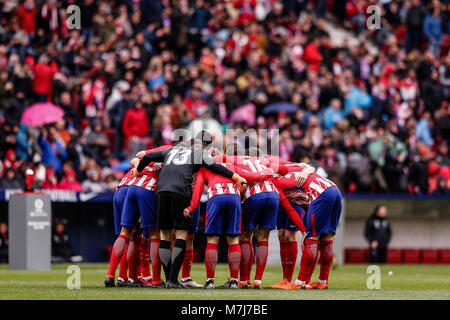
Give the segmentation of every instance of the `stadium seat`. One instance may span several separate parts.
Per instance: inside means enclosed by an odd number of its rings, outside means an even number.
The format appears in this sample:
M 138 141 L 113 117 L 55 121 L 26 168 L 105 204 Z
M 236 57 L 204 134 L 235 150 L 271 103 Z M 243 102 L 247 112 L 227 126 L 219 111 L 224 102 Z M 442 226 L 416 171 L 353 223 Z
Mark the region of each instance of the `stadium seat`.
M 420 250 L 416 249 L 404 249 L 403 252 L 403 263 L 408 264 L 417 264 L 421 262 L 420 255 Z
M 345 262 L 348 263 L 363 263 L 368 262 L 368 251 L 367 249 L 355 248 L 348 248 L 346 249 L 345 250 Z
M 388 249 L 387 258 L 387 263 L 392 264 L 401 264 L 403 260 L 402 259 L 402 250 L 400 249 Z
M 439 250 L 439 262 L 445 264 L 450 264 L 450 249 L 443 249 Z
M 422 249 L 421 252 L 422 259 L 422 263 L 427 264 L 437 264 L 439 260 L 438 251 L 439 250 L 431 249 Z

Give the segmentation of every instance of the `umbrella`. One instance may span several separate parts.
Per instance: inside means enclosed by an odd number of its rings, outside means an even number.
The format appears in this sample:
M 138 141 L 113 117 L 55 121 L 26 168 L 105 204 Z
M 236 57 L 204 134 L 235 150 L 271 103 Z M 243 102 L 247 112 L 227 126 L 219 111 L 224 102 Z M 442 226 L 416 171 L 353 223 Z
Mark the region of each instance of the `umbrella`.
M 60 107 L 48 102 L 44 103 L 37 103 L 32 105 L 25 109 L 21 119 L 21 123 L 25 124 L 28 126 L 32 127 L 56 122 L 63 118 L 64 112 Z
M 277 103 L 272 103 L 263 108 L 263 113 L 267 114 L 268 113 L 276 113 L 281 112 L 294 113 L 298 111 L 299 109 L 298 107 L 288 102 L 275 102 Z
M 230 117 L 228 123 L 231 124 L 238 122 L 244 122 L 248 124 L 250 126 L 254 126 L 255 124 L 255 114 L 256 108 L 254 104 L 252 103 L 248 103 L 238 108 L 233 111 L 232 112 Z

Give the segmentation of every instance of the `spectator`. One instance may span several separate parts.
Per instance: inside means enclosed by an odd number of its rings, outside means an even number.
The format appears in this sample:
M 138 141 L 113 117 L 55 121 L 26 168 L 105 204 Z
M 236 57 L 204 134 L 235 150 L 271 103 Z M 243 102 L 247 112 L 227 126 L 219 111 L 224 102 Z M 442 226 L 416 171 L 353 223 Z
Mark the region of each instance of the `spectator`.
M 45 171 L 45 180 L 41 183 L 41 187 L 44 189 L 50 190 L 54 189 L 58 189 L 58 182 L 56 174 L 53 168 L 49 167 L 47 167 Z
M 42 54 L 39 58 L 38 62 L 33 68 L 34 75 L 33 84 L 33 90 L 36 95 L 36 100 L 39 102 L 43 102 L 47 101 L 50 97 L 51 93 L 51 82 L 53 77 L 56 73 L 58 71 L 58 67 L 55 61 L 50 61 L 49 57 L 45 54 Z
M 428 48 L 436 57 L 440 57 L 440 49 L 442 44 L 443 36 L 441 21 L 439 6 L 433 9 L 431 16 L 428 13 L 423 23 L 423 28 L 424 32 L 428 39 Z
M 40 135 L 38 141 L 39 145 L 42 150 L 42 164 L 52 166 L 58 175 L 61 171 L 62 161 L 67 157 L 67 153 L 61 142 L 57 139 L 58 135 L 55 126 L 50 126 L 47 130 L 43 130 Z
M 100 172 L 97 170 L 91 170 L 88 174 L 88 180 L 83 181 L 82 186 L 83 190 L 87 192 L 96 192 L 98 193 L 103 192 L 106 190 L 106 186 L 101 180 Z
M 63 190 L 69 190 L 79 192 L 83 191 L 83 189 L 81 185 L 77 180 L 75 170 L 71 169 L 65 172 L 61 180 L 58 184 L 58 189 Z
M 370 258 L 370 263 L 386 263 L 387 255 L 388 245 L 391 239 L 391 231 L 390 224 L 387 218 L 387 207 L 384 205 L 377 205 L 373 213 L 368 219 L 366 223 L 365 230 L 365 237 L 369 244 Z
M 109 148 L 109 141 L 107 137 L 104 132 L 103 126 L 102 126 L 100 121 L 96 119 L 92 123 L 90 132 L 86 135 L 86 142 L 90 152 L 93 157 L 98 163 L 101 161 L 102 153 L 105 149 Z
M 338 98 L 333 98 L 330 103 L 330 107 L 329 105 L 325 110 L 323 114 L 325 128 L 328 129 L 332 128 L 334 126 L 339 123 L 345 118 L 345 114 L 341 108 L 341 102 Z
M 25 0 L 24 3 L 19 6 L 17 14 L 20 28 L 21 29 L 31 36 L 34 36 L 36 31 L 36 14 L 37 12 L 35 2 L 34 0 Z
M 9 255 L 8 226 L 5 222 L 0 222 L 0 263 L 8 263 Z
M 27 161 L 29 161 L 31 156 L 31 145 L 30 140 L 28 134 L 28 128 L 25 124 L 21 124 L 19 128 L 20 128 L 18 133 L 17 134 L 16 138 L 17 148 L 17 156 L 21 159 Z
M 21 189 L 25 186 L 23 184 L 17 176 L 16 170 L 12 169 L 13 168 L 7 168 L 4 177 L 0 179 L 0 188 L 3 189 Z
M 145 110 L 141 101 L 137 101 L 134 106 L 126 112 L 124 117 L 123 124 L 123 129 L 124 139 L 129 147 L 130 156 L 131 155 L 135 154 L 139 151 L 145 149 L 146 145 L 146 138 L 149 132 L 149 126 L 147 114 Z
M 420 0 L 411 0 L 411 6 L 407 12 L 406 23 L 408 32 L 407 36 L 406 47 L 407 52 L 414 48 L 420 49 L 420 39 L 422 34 L 423 22 L 426 12 Z
M 220 123 L 219 135 L 227 129 L 278 129 L 281 137 L 280 151 L 286 159 L 318 161 L 324 174 L 336 179 L 344 178 L 344 192 L 432 192 L 421 173 L 428 179 L 428 162 L 436 160 L 439 174 L 449 183 L 450 178 L 440 146 L 450 135 L 449 78 L 450 55 L 446 51 L 449 7 L 430 0 L 425 6 L 420 0 L 394 1 L 385 4 L 380 31 L 363 28 L 366 1 L 334 1 L 331 7 L 325 6 L 325 1 L 233 1 L 224 5 L 223 1 L 195 1 L 179 0 L 157 1 L 79 1 L 82 11 L 81 30 L 68 30 L 64 2 L 52 0 L 40 1 L 23 0 L 5 2 L 1 24 L 3 38 L 0 44 L 0 163 L 8 168 L 7 150 L 16 150 L 21 170 L 41 162 L 56 171 L 56 178 L 66 176 L 60 168 L 67 162 L 72 162 L 78 181 L 87 181 L 93 167 L 113 185 L 110 164 L 124 159 L 135 150 L 170 143 L 174 130 L 198 123 Z M 48 101 L 60 106 L 65 111 L 64 120 L 46 126 L 41 137 L 39 127 L 18 128 L 24 109 L 38 101 Z M 376 39 L 369 49 L 368 43 L 353 44 L 354 38 L 335 43 L 329 27 L 353 29 L 366 38 Z M 262 113 L 268 103 L 282 101 L 291 102 L 299 108 L 298 112 L 281 116 Z M 236 119 L 234 111 L 250 103 L 256 112 L 246 112 L 241 119 Z M 423 144 L 427 146 L 427 158 L 421 160 L 419 154 Z M 439 23 L 442 30 L 442 40 L 439 44 Z M 268 146 L 274 138 L 269 136 Z
M 71 262 L 71 258 L 73 255 L 73 248 L 69 237 L 65 230 L 65 226 L 63 222 L 57 221 L 55 224 L 55 228 L 53 232 L 52 239 L 52 262 Z

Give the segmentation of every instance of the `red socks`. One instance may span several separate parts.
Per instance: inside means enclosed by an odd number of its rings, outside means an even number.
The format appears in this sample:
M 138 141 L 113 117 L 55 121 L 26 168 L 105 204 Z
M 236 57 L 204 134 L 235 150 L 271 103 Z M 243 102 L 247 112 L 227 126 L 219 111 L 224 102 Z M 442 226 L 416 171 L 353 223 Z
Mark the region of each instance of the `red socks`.
M 126 281 L 127 281 L 128 277 L 128 269 L 127 254 L 129 243 L 129 241 L 128 241 L 125 246 L 122 256 L 121 261 L 120 259 L 119 277 Z
M 256 269 L 255 280 L 259 280 L 260 281 L 262 280 L 262 276 L 266 265 L 268 254 L 268 241 L 260 241 L 259 243 L 258 241 L 258 246 L 256 256 L 256 261 L 257 265 Z
M 217 244 L 209 243 L 207 243 L 205 254 L 205 262 L 207 277 L 209 279 L 214 279 L 215 275 L 215 271 L 216 265 L 218 261 Z
M 284 277 L 287 281 L 291 282 L 295 268 L 298 252 L 298 245 L 297 241 L 290 241 L 285 244 L 286 248 L 285 255 L 285 273 Z
M 162 282 L 161 277 L 161 263 L 159 255 L 159 250 L 160 240 L 158 239 L 151 239 L 150 248 L 150 258 L 152 266 L 152 275 L 153 273 L 152 283 L 156 285 Z
M 322 240 L 321 242 L 320 240 L 320 271 L 319 280 L 325 281 L 328 282 L 328 278 L 333 257 L 333 240 L 330 240 L 326 241 Z
M 240 281 L 246 281 L 250 279 L 250 273 L 252 261 L 253 260 L 251 257 L 251 252 L 253 252 L 252 248 L 251 243 L 250 241 L 240 241 L 241 254 L 240 269 Z
M 146 238 L 141 240 L 140 249 L 140 257 L 141 273 L 142 277 L 146 278 L 151 277 L 150 268 L 150 259 L 149 246 L 149 242 Z
M 127 247 L 130 240 L 130 239 L 125 236 L 121 234 L 120 234 L 114 243 L 111 255 L 110 265 L 107 274 L 107 276 L 114 278 L 117 267 L 117 266 L 121 260 L 122 256 L 126 251 L 126 247 Z
M 191 274 L 191 268 L 193 260 L 193 250 L 191 249 L 187 250 L 186 249 L 185 256 L 183 261 L 182 270 L 182 278 L 189 278 L 191 277 L 190 272 Z
M 312 274 L 313 274 L 317 260 L 318 250 L 318 240 L 310 238 L 305 240 L 305 246 L 303 250 L 301 261 L 301 266 L 300 271 L 298 276 L 298 280 L 308 283 L 310 282 Z
M 253 264 L 255 257 L 255 253 L 252 241 L 250 241 L 250 260 L 248 266 L 248 279 L 250 282 L 251 277 L 251 273 Z
M 228 246 L 228 261 L 230 273 L 230 279 L 238 279 L 239 269 L 241 258 L 241 248 L 239 244 L 235 244 Z
M 129 272 L 129 276 L 128 278 L 133 280 L 135 281 L 137 280 L 139 263 L 139 246 L 140 244 L 139 239 L 134 239 L 130 241 L 128 248 L 127 255 L 127 259 Z
M 280 241 L 280 256 L 282 268 L 283 275 L 283 279 L 287 279 L 286 274 L 286 243 L 288 243 L 284 241 Z

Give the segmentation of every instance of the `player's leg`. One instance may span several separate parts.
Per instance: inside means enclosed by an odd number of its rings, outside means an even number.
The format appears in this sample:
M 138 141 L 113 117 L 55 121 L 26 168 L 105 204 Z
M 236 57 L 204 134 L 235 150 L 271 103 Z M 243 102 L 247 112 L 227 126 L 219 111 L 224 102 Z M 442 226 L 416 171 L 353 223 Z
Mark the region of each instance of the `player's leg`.
M 241 248 L 240 278 L 239 284 L 240 288 L 250 288 L 250 283 L 251 271 L 254 258 L 254 251 L 252 241 L 253 235 L 257 225 L 257 200 L 252 196 L 244 201 L 242 205 L 242 212 L 241 235 L 239 236 L 239 240 Z
M 206 273 L 207 279 L 205 285 L 202 287 L 205 289 L 214 289 L 215 270 L 218 260 L 218 256 L 217 247 L 218 249 L 219 236 L 207 236 L 207 244 L 205 252 L 205 263 Z
M 230 273 L 229 285 L 227 286 L 231 289 L 239 289 L 238 278 L 239 274 L 239 270 L 241 258 L 241 248 L 239 242 L 239 236 L 227 236 L 228 250 L 228 261 Z
M 152 287 L 152 278 L 150 270 L 150 250 L 149 246 L 150 238 L 150 234 L 148 228 L 144 228 L 142 236 L 140 243 L 139 254 L 140 252 L 140 273 L 139 282 L 141 286 L 148 287 Z
M 169 280 L 171 265 L 171 241 L 173 233 L 173 224 L 171 212 L 172 210 L 172 200 L 170 194 L 166 192 L 156 193 L 156 199 L 158 218 L 158 227 L 160 230 L 160 234 L 159 257 L 165 274 L 166 282 Z
M 157 287 L 162 286 L 163 282 L 161 278 L 161 261 L 159 257 L 160 235 L 160 230 L 157 228 L 149 228 L 150 238 L 150 258 L 152 269 L 152 285 Z
M 288 281 L 288 285 L 283 287 L 283 289 L 288 289 L 290 286 L 295 268 L 296 263 L 298 254 L 298 240 L 297 242 L 298 229 L 296 225 L 286 216 L 287 222 L 285 226 L 286 230 L 285 232 L 286 248 L 285 247 L 286 253 L 286 280 Z M 293 204 L 293 206 L 297 212 L 301 220 L 303 220 L 304 212 L 301 206 Z
M 275 192 L 267 192 L 256 195 L 260 200 L 260 204 L 258 208 L 258 223 L 259 227 L 257 236 L 258 244 L 256 255 L 256 264 L 257 264 L 253 286 L 256 289 L 262 289 L 262 278 L 266 265 L 268 254 L 268 243 L 270 231 L 274 229 L 275 230 L 279 203 L 279 194 Z
M 239 287 L 238 280 L 240 263 L 241 261 L 241 248 L 239 242 L 239 235 L 241 232 L 241 220 L 242 214 L 240 196 L 238 195 L 227 195 L 227 204 L 223 213 L 224 218 L 223 225 L 223 230 L 227 237 L 228 249 L 228 262 L 230 273 L 228 288 L 233 289 L 238 289 Z
M 198 284 L 191 278 L 191 269 L 194 256 L 193 244 L 195 235 L 197 233 L 200 214 L 200 205 L 192 213 L 192 222 L 187 241 L 185 258 L 184 259 L 182 267 L 182 277 L 181 282 L 185 287 L 189 287 L 198 288 L 203 286 Z
M 110 264 L 107 273 L 105 281 L 105 286 L 110 287 L 114 286 L 115 271 L 116 271 L 118 265 L 122 259 L 122 256 L 126 258 L 126 254 L 130 240 L 132 231 L 132 228 L 130 227 L 123 226 L 121 232 L 118 237 L 114 243 L 111 254 Z M 125 281 L 127 277 L 126 276 L 126 268 L 125 270 L 125 278 L 122 278 L 123 275 L 119 272 L 119 278 L 121 278 L 121 281 Z M 122 284 L 117 284 L 120 286 Z
M 174 230 L 172 229 L 161 229 L 160 232 L 160 237 L 161 237 L 159 249 L 159 255 L 161 263 L 163 267 L 164 275 L 165 273 L 166 283 L 169 279 L 171 266 L 171 255 L 172 251 L 171 246 L 172 234 L 173 236 Z
M 332 202 L 330 214 L 326 215 L 322 218 L 320 233 L 319 243 L 320 261 L 320 272 L 318 281 L 311 284 L 310 288 L 315 289 L 328 289 L 328 278 L 333 259 L 334 252 L 333 247 L 333 237 L 336 231 L 342 207 L 342 198 L 339 189 L 334 187 L 329 189 L 329 201 Z
M 194 255 L 193 244 L 195 235 L 194 234 L 194 233 L 189 232 L 188 234 L 186 246 L 186 251 L 182 266 L 182 274 L 181 283 L 184 285 L 182 286 L 196 288 L 202 287 L 203 286 L 198 284 L 192 279 L 191 275 L 191 271 Z
M 280 257 L 282 269 L 282 280 L 278 281 L 278 283 L 271 285 L 270 288 L 277 289 L 282 288 L 280 287 L 284 285 L 287 283 L 286 274 L 286 242 L 285 235 L 286 231 L 285 227 L 287 222 L 286 221 L 287 216 L 286 215 L 280 207 L 277 214 L 277 230 L 280 247 Z
M 298 254 L 298 246 L 297 237 L 298 231 L 294 230 L 286 230 L 285 234 L 286 246 L 286 262 L 285 260 L 286 268 L 286 272 L 285 277 L 289 284 L 292 280 L 293 274 L 294 272 Z
M 118 237 L 115 242 L 112 249 L 110 263 L 107 273 L 105 281 L 105 286 L 109 287 L 114 285 L 115 272 L 119 263 L 121 267 L 119 271 L 119 281 L 121 276 L 120 270 L 125 270 L 125 279 L 126 277 L 127 268 L 126 263 L 126 258 L 122 259 L 124 251 L 125 253 L 129 242 L 129 232 L 124 229 L 122 233 L 121 219 L 126 196 L 128 190 L 128 186 L 123 186 L 118 189 L 114 194 L 113 203 L 113 214 L 114 218 L 115 232 Z M 118 281 L 118 286 L 122 285 Z M 121 261 L 125 259 L 125 263 Z
M 140 269 L 140 244 L 142 235 L 142 231 L 140 228 L 136 228 L 136 230 L 133 234 L 129 243 L 127 253 L 128 273 L 128 277 L 127 286 L 133 287 L 139 285 L 138 278 L 139 274 L 138 269 Z
M 265 268 L 267 260 L 268 254 L 268 242 L 269 236 L 271 229 L 259 228 L 257 234 L 257 240 L 258 246 L 256 252 L 256 267 L 255 276 L 253 284 L 253 289 L 262 289 L 262 278 Z
M 189 198 L 175 194 L 172 194 L 171 198 L 172 204 L 172 216 L 176 239 L 175 244 L 173 248 L 171 257 L 170 282 L 167 282 L 166 287 L 169 288 L 185 288 L 182 284 L 178 282 L 178 277 L 185 255 L 188 235 L 192 223 L 191 218 L 186 218 L 183 213 L 184 209 L 189 206 L 190 202 Z
M 207 277 L 206 283 L 203 287 L 206 289 L 214 289 L 214 282 L 215 270 L 218 259 L 217 249 L 220 235 L 222 234 L 222 229 L 227 202 L 227 195 L 215 195 L 209 199 L 206 205 L 205 228 L 205 234 L 207 237 L 207 245 L 205 253 L 205 265 Z
M 147 287 L 152 286 L 152 279 L 150 271 L 150 252 L 149 248 L 150 228 L 156 233 L 157 223 L 156 200 L 155 194 L 154 192 L 141 187 L 133 187 L 135 188 L 137 204 L 140 212 L 143 235 L 143 238 L 141 238 L 139 250 L 140 252 L 140 261 L 141 275 L 139 285 Z
M 327 234 L 328 232 L 326 221 L 329 221 L 329 216 L 331 213 L 334 200 L 329 197 L 330 194 L 329 189 L 326 190 L 310 204 L 307 215 L 306 224 L 307 237 L 304 242 L 304 248 L 302 252 L 302 256 L 300 266 L 300 271 L 297 279 L 291 289 L 308 289 L 309 284 L 320 254 L 319 245 L 319 238 L 321 234 Z

